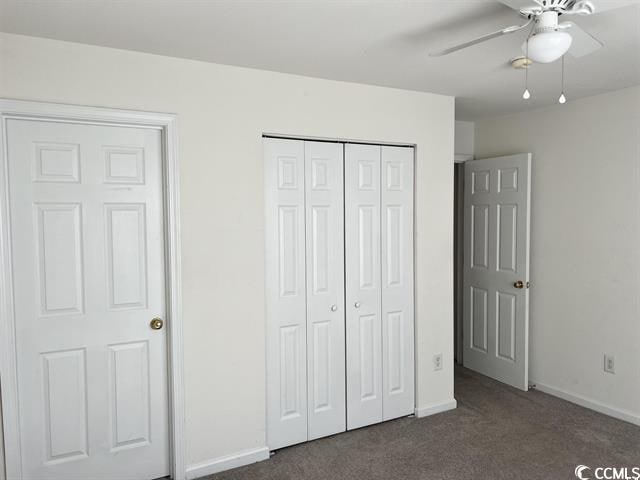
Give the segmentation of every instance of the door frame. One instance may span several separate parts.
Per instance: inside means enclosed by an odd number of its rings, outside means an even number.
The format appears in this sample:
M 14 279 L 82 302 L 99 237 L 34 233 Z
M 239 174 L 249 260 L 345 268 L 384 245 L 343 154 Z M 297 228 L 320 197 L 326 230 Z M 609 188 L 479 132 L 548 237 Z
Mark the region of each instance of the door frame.
M 463 275 L 464 253 L 463 243 L 464 237 L 464 186 L 465 182 L 464 173 L 464 163 L 473 160 L 473 154 L 454 154 L 454 169 L 459 169 L 457 183 L 454 187 L 454 268 L 456 281 L 454 283 L 454 321 L 456 334 L 454 343 L 455 349 L 456 364 L 463 365 L 463 320 L 462 316 L 463 312 Z M 454 171 L 454 182 L 456 181 Z
M 164 214 L 167 323 L 167 349 L 169 416 L 169 455 L 173 480 L 185 480 L 184 429 L 184 395 L 181 272 L 179 173 L 177 139 L 177 116 L 172 114 L 37 102 L 0 98 L 0 184 L 4 192 L 0 197 L 0 375 L 2 415 L 2 430 L 4 434 L 4 461 L 7 478 L 22 480 L 22 461 L 17 376 L 14 302 L 12 272 L 12 258 L 9 192 L 7 129 L 7 121 L 13 119 L 148 128 L 160 131 L 162 138 L 163 208 Z

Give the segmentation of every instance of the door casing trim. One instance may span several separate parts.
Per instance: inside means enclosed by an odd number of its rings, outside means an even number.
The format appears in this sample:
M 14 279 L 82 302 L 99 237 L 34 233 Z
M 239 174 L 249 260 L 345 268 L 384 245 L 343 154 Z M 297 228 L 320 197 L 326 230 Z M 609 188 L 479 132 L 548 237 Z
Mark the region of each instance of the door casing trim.
M 180 221 L 180 190 L 177 125 L 177 116 L 172 114 L 37 102 L 0 98 L 0 183 L 2 187 L 0 197 L 0 375 L 2 415 L 2 424 L 4 435 L 4 461 L 7 479 L 23 480 L 16 355 L 15 319 L 12 272 L 11 230 L 10 219 L 7 134 L 7 120 L 12 119 L 150 128 L 160 130 L 162 137 L 163 206 L 164 213 L 167 322 L 167 353 L 169 397 L 169 453 L 173 480 L 184 480 L 185 476 L 183 339 L 182 326 L 182 299 Z

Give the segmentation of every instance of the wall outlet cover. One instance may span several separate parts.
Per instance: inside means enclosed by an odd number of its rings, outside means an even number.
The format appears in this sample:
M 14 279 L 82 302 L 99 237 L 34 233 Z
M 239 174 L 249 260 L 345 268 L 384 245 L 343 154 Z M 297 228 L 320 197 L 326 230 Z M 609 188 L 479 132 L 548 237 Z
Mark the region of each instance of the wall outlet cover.
M 605 354 L 604 359 L 604 370 L 605 372 L 615 374 L 615 357 L 608 355 Z
M 440 353 L 435 355 L 434 356 L 433 358 L 434 370 L 442 370 L 443 366 L 443 361 L 442 354 Z

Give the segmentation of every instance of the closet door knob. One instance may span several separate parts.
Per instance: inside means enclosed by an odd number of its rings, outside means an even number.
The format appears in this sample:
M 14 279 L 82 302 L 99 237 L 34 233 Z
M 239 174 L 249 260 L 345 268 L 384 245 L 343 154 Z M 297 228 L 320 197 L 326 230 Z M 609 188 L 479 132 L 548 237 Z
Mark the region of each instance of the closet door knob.
M 335 305 L 331 305 L 330 310 L 332 312 L 338 311 L 337 310 L 337 305 L 333 304 Z
M 361 305 L 360 302 L 356 301 L 354 304 L 354 306 L 356 309 L 360 308 Z

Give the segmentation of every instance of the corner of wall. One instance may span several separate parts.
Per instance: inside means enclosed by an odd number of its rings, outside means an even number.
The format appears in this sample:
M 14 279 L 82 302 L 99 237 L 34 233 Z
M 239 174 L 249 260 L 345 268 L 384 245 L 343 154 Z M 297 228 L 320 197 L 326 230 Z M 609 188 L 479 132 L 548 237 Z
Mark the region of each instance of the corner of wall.
M 440 413 L 455 409 L 457 408 L 457 402 L 454 398 L 446 402 L 432 404 L 416 408 L 415 411 L 415 417 L 422 418 Z
M 475 122 L 467 121 L 455 121 L 455 148 L 454 152 L 456 157 L 456 161 L 464 161 L 473 158 L 475 145 Z
M 186 479 L 191 480 L 203 477 L 224 471 L 259 462 L 269 459 L 270 454 L 267 446 L 255 449 L 243 451 L 238 453 L 209 460 L 188 466 L 186 473 Z

